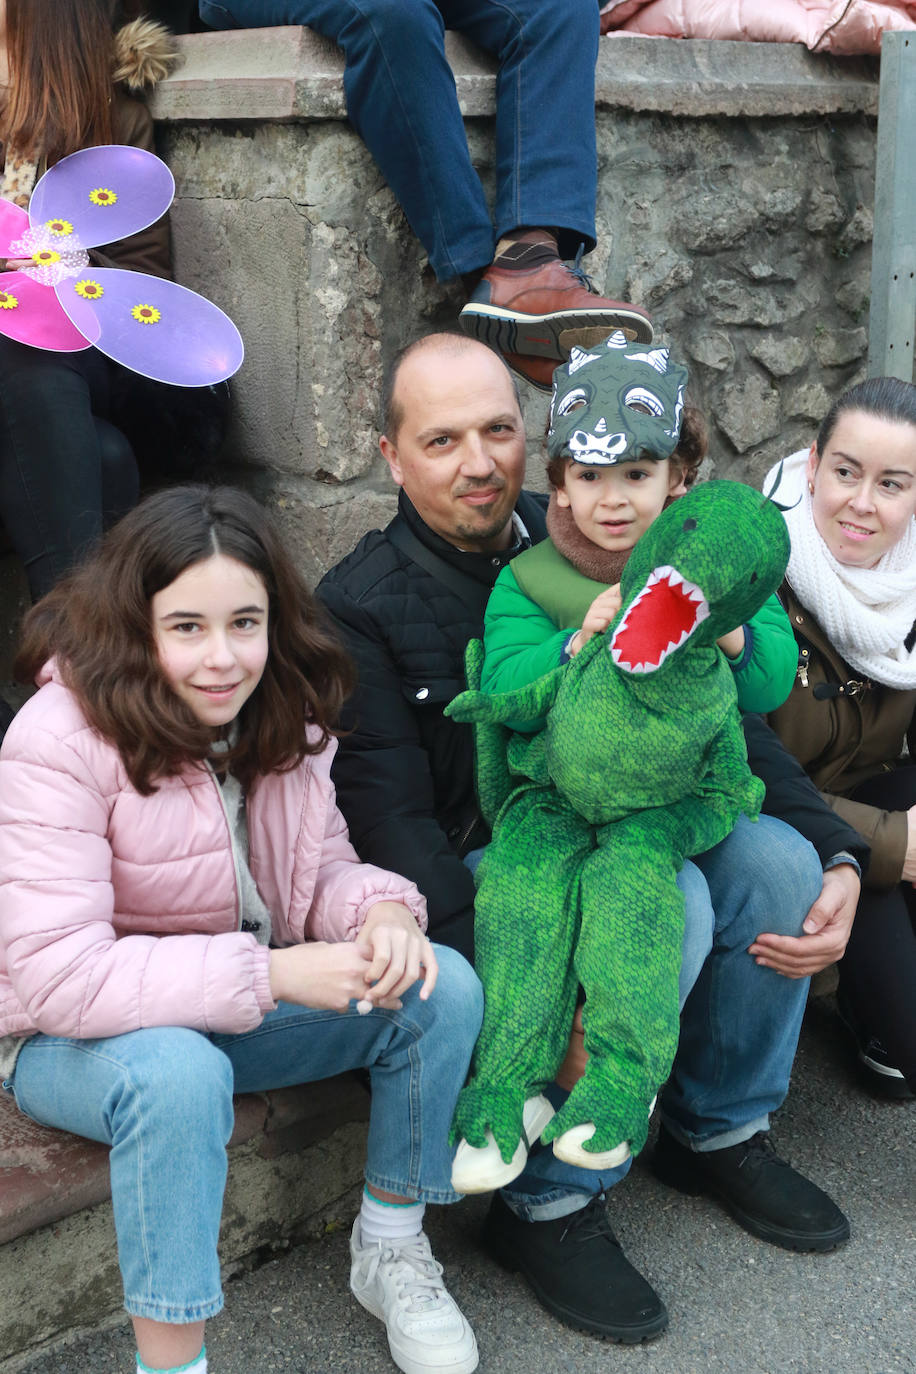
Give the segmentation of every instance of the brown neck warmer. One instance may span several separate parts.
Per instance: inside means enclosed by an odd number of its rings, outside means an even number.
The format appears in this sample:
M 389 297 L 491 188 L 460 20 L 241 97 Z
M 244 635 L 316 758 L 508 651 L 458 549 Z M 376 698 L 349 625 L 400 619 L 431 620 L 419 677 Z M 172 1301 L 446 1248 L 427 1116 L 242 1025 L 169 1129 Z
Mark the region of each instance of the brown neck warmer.
M 552 490 L 546 517 L 547 531 L 558 551 L 583 575 L 597 582 L 610 586 L 619 582 L 631 550 L 606 550 L 593 543 L 579 530 L 568 507 L 560 507 L 557 501 L 556 492 Z

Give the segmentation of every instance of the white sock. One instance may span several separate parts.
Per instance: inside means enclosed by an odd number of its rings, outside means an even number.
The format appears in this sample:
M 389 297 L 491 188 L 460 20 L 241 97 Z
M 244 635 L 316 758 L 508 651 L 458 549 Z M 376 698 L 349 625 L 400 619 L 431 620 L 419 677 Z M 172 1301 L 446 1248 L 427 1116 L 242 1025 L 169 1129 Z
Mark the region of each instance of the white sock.
M 360 1213 L 360 1234 L 363 1245 L 370 1245 L 380 1242 L 407 1239 L 420 1233 L 425 1211 L 425 1203 L 391 1203 L 377 1199 L 364 1189 Z
M 137 1374 L 207 1374 L 206 1348 L 203 1346 L 198 1356 L 188 1363 L 178 1366 L 173 1366 L 166 1369 L 155 1369 L 143 1363 L 137 1353 Z

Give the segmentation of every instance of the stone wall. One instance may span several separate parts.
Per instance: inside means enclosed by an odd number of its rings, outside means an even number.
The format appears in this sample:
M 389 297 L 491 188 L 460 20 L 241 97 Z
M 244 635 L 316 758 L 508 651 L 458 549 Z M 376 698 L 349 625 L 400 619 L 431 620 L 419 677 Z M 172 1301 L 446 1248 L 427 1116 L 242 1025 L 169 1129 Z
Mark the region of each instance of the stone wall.
M 651 309 L 660 338 L 688 354 L 694 399 L 711 419 L 710 473 L 757 481 L 771 460 L 809 441 L 829 399 L 864 371 L 866 351 L 877 99 L 877 64 L 815 56 L 796 46 L 663 40 L 619 35 L 602 40 L 597 77 L 599 247 L 585 262 L 601 292 L 639 302 Z M 308 29 L 279 29 L 182 37 L 183 67 L 159 89 L 153 106 L 162 150 L 177 177 L 173 230 L 178 279 L 206 292 L 235 318 L 246 340 L 247 358 L 236 379 L 234 416 L 223 468 L 275 506 L 306 575 L 312 580 L 392 512 L 395 496 L 376 445 L 376 405 L 384 363 L 402 343 L 433 327 L 453 327 L 463 299 L 459 288 L 437 286 L 396 202 L 345 116 L 340 52 Z M 495 86 L 491 61 L 454 35 L 446 36 L 474 164 L 492 192 Z M 8 663 L 26 591 L 17 562 L 0 559 L 0 658 Z M 523 387 L 530 442 L 529 482 L 542 486 L 540 443 L 546 412 L 545 394 Z
M 863 371 L 866 356 L 877 85 L 875 64 L 815 57 L 795 47 L 630 38 L 603 39 L 598 71 L 599 247 L 586 262 L 599 289 L 649 307 L 661 338 L 689 356 L 693 397 L 711 420 L 710 473 L 757 481 L 771 460 L 809 441 L 829 399 Z M 304 29 L 185 37 L 185 66 L 160 90 L 155 107 L 163 148 L 178 181 L 173 230 L 180 279 L 205 290 L 237 319 L 248 353 L 239 378 L 226 469 L 275 505 L 311 579 L 349 549 L 364 530 L 385 521 L 394 497 L 376 446 L 376 404 L 384 362 L 402 343 L 428 328 L 453 326 L 462 301 L 460 288 L 437 286 L 397 204 L 363 145 L 345 122 L 338 50 Z M 474 164 L 492 191 L 494 82 L 488 60 L 450 35 L 450 49 Z M 538 440 L 547 408 L 544 394 L 525 388 L 532 485 L 542 483 Z

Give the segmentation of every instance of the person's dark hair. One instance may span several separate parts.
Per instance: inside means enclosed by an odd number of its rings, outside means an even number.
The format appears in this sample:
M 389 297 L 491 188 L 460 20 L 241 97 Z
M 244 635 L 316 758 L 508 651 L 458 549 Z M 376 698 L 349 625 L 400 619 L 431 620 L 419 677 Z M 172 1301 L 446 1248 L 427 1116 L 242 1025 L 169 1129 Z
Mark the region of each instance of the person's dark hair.
M 379 416 L 380 433 L 395 442 L 404 417 L 403 405 L 396 395 L 397 378 L 403 364 L 415 353 L 440 349 L 460 352 L 487 346 L 458 331 L 439 331 L 415 339 L 397 351 L 384 373 L 380 397 Z M 520 403 L 517 383 L 511 372 L 506 367 L 519 407 Z M 489 350 L 505 366 L 505 361 L 496 350 Z
M 151 620 L 151 599 L 189 568 L 218 553 L 239 561 L 262 578 L 268 594 L 268 658 L 260 683 L 237 717 L 238 738 L 224 758 L 247 789 L 258 774 L 288 770 L 325 747 L 355 677 L 352 665 L 287 553 L 266 511 L 252 496 L 231 487 L 182 486 L 153 494 L 123 518 L 104 538 L 96 553 L 36 604 L 26 616 L 14 673 L 20 681 L 31 682 L 48 658 L 56 658 L 64 682 L 74 692 L 91 725 L 118 749 L 132 783 L 142 795 L 155 791 L 154 779 L 175 774 L 190 761 L 203 761 L 211 748 L 212 735 L 169 685 L 159 663 Z M 305 721 L 319 727 L 314 739 L 306 739 Z
M 28 158 L 46 157 L 49 164 L 83 147 L 112 142 L 111 110 L 113 42 L 112 26 L 118 9 L 117 0 L 6 0 L 6 25 L 9 84 L 6 107 L 0 122 L 0 136 L 8 149 Z
M 689 488 L 695 483 L 699 468 L 708 450 L 708 428 L 702 412 L 687 403 L 684 408 L 678 445 L 670 457 L 670 462 L 680 467 L 683 473 L 685 487 Z M 573 460 L 569 458 L 558 457 L 549 459 L 545 470 L 552 488 L 563 487 L 567 467 Z
M 862 412 L 887 421 L 905 423 L 916 426 L 916 385 L 893 377 L 878 377 L 868 379 L 851 387 L 834 402 L 821 424 L 816 441 L 818 456 L 823 453 L 841 416 L 852 411 Z

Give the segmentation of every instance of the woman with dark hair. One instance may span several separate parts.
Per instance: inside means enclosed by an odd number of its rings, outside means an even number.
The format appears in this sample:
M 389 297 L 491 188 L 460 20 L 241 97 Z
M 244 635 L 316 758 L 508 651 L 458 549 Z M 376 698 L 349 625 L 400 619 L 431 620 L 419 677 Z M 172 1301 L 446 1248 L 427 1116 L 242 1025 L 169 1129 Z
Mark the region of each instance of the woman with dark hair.
M 859 1061 L 871 1087 L 882 1096 L 911 1097 L 916 1089 L 916 768 L 912 763 L 916 686 L 916 386 L 893 378 L 872 378 L 851 388 L 831 407 L 812 446 L 785 459 L 779 492 L 793 548 L 782 593 L 798 645 L 798 670 L 790 697 L 768 720 L 836 811 L 869 840 L 872 858 L 846 953 L 840 965 L 839 1008 L 857 1043 Z M 767 952 L 767 961 L 779 968 L 777 950 Z
M 478 1362 L 474 1335 L 444 1285 L 422 1229 L 424 1204 L 451 1202 L 449 1125 L 480 1023 L 483 998 L 475 975 L 462 957 L 425 939 L 426 903 L 411 882 L 358 860 L 337 807 L 330 778 L 335 720 L 353 672 L 257 501 L 230 488 L 185 487 L 150 496 L 108 533 L 99 550 L 27 614 L 17 671 L 40 685 L 6 733 L 0 764 L 0 1079 L 28 1117 L 111 1145 L 111 1182 L 120 1267 L 138 1347 L 137 1370 L 205 1374 L 204 1322 L 222 1308 L 217 1245 L 234 1092 L 262 1091 L 368 1067 L 372 1088 L 365 1193 L 351 1236 L 351 1288 L 358 1301 L 385 1324 L 392 1357 L 402 1370 L 470 1374 Z
M 0 336 L 0 518 L 25 566 L 33 601 L 40 597 L 138 497 L 138 472 L 130 442 L 111 421 L 111 390 L 115 382 L 129 407 L 131 390 L 140 380 L 93 349 L 70 353 L 49 352 Z M 162 27 L 141 19 L 117 28 L 122 11 L 114 0 L 0 0 L 0 195 L 26 209 L 37 180 L 51 164 L 84 147 L 118 142 L 153 151 L 152 121 L 146 106 L 132 94 L 154 85 L 168 73 L 174 61 L 174 41 Z M 100 265 L 124 267 L 165 277 L 171 276 L 168 224 L 164 218 L 142 232 L 89 255 Z

